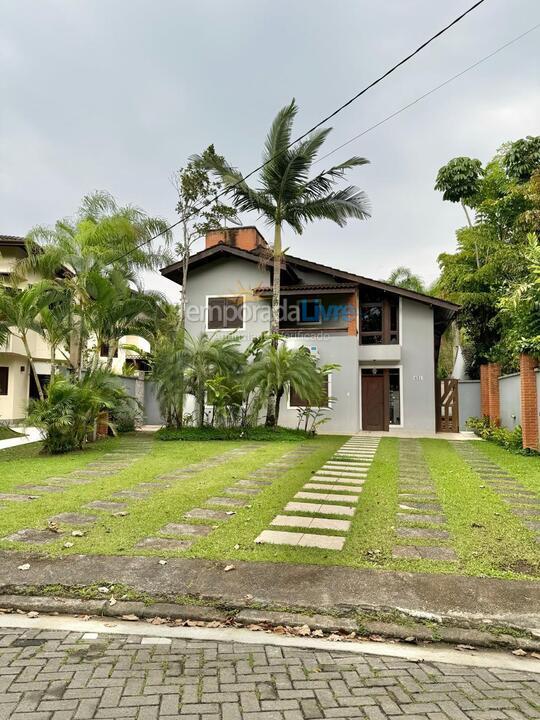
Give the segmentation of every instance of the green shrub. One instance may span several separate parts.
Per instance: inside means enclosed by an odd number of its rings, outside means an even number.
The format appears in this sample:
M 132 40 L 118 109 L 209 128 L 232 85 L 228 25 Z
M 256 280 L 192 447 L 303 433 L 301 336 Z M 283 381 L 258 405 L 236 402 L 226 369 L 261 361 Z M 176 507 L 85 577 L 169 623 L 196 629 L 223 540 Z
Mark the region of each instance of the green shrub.
M 521 426 L 517 426 L 512 430 L 497 425 L 491 421 L 486 417 L 481 418 L 471 417 L 467 420 L 467 426 L 478 436 L 485 440 L 493 442 L 503 447 L 508 450 L 523 452 L 522 441 L 522 431 Z
M 196 427 L 185 427 L 181 428 L 169 427 L 161 428 L 156 434 L 156 439 L 166 441 L 200 441 L 233 440 L 282 441 L 296 441 L 314 438 L 312 434 L 304 431 L 281 427 L 273 428 L 265 426 L 245 428 L 211 427 L 206 426 L 202 428 Z

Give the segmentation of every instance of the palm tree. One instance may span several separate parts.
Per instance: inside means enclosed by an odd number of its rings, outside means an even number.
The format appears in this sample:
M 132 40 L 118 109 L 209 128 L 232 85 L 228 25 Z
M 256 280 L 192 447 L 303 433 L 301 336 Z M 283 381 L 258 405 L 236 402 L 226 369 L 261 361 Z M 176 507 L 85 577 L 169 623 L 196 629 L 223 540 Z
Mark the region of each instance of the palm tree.
M 44 397 L 43 391 L 35 365 L 29 343 L 29 332 L 34 332 L 41 334 L 42 330 L 40 320 L 40 314 L 43 309 L 53 302 L 57 294 L 54 284 L 48 281 L 42 281 L 34 285 L 19 290 L 16 286 L 10 287 L 4 287 L 0 289 L 0 343 L 4 342 L 10 334 L 21 340 L 34 378 L 40 400 Z
M 54 280 L 68 292 L 71 298 L 70 322 L 72 327 L 70 342 L 71 365 L 80 379 L 83 371 L 84 350 L 88 337 L 87 318 L 88 310 L 93 300 L 93 290 L 103 276 L 107 276 L 114 269 L 122 273 L 127 282 L 136 282 L 136 270 L 155 268 L 167 259 L 162 251 L 154 251 L 148 243 L 151 237 L 161 232 L 166 244 L 171 241 L 171 235 L 164 220 L 149 217 L 139 209 L 131 207 L 119 207 L 109 193 L 97 192 L 84 197 L 75 219 L 58 221 L 54 228 L 36 227 L 27 236 L 28 254 L 16 265 L 15 274 L 22 278 L 29 272 L 36 272 L 46 278 Z M 42 252 L 36 252 L 36 246 L 41 248 Z
M 323 374 L 316 364 L 308 349 L 304 347 L 295 349 L 289 348 L 283 343 L 275 344 L 275 338 L 269 337 L 262 350 L 247 370 L 246 389 L 262 388 L 270 398 L 274 398 L 267 414 L 266 426 L 277 426 L 279 418 L 279 406 L 284 393 L 291 388 L 309 403 L 317 406 L 321 401 L 323 393 Z
M 301 234 L 306 224 L 321 219 L 331 220 L 343 227 L 349 218 L 364 219 L 369 217 L 369 205 L 366 194 L 353 185 L 336 191 L 334 185 L 345 176 L 347 170 L 369 163 L 365 158 L 353 157 L 340 164 L 323 171 L 309 180 L 309 175 L 318 153 L 331 129 L 316 130 L 306 138 L 296 143 L 291 143 L 293 124 L 298 108 L 294 99 L 289 104 L 280 110 L 273 122 L 265 142 L 263 157 L 264 166 L 260 174 L 260 187 L 254 189 L 248 185 L 239 171 L 217 154 L 207 153 L 204 159 L 206 166 L 217 174 L 225 188 L 229 188 L 233 203 L 239 212 L 254 211 L 263 216 L 274 229 L 273 258 L 273 283 L 271 331 L 276 334 L 279 330 L 280 292 L 280 274 L 282 262 L 282 228 L 287 223 L 296 233 Z M 195 156 L 194 160 L 203 161 L 202 156 Z
M 185 337 L 184 350 L 185 382 L 187 391 L 195 397 L 197 425 L 202 428 L 204 424 L 204 411 L 206 394 L 208 387 L 208 381 L 214 380 L 217 376 L 231 377 L 238 373 L 245 364 L 246 360 L 245 356 L 238 348 L 241 340 L 232 333 L 221 335 L 214 334 L 210 336 L 204 333 L 195 338 L 186 333 Z
M 393 285 L 411 290 L 420 293 L 426 293 L 426 288 L 422 279 L 419 275 L 413 273 L 411 269 L 405 266 L 398 266 L 391 273 L 386 282 Z

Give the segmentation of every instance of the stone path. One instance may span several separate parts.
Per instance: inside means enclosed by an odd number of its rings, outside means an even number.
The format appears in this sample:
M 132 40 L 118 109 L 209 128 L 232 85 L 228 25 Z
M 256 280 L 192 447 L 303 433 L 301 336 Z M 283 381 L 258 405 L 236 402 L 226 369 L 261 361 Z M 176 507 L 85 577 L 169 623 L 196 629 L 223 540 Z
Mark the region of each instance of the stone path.
M 271 522 L 272 528 L 292 528 L 292 530 L 265 530 L 255 539 L 256 543 L 287 545 L 298 547 L 313 547 L 328 550 L 341 550 L 345 543 L 347 533 L 350 529 L 351 520 L 355 513 L 361 490 L 379 443 L 379 438 L 354 436 L 350 438 L 323 467 L 313 474 L 303 487 L 285 507 L 283 513 L 275 517 Z
M 220 641 L 7 628 L 0 631 L 0 719 L 5 720 L 121 720 L 304 720 L 360 718 L 375 720 L 405 717 L 411 720 L 518 720 L 538 717 L 539 675 L 531 672 L 407 660 L 385 656 L 344 653 L 336 645 L 328 650 L 283 647 L 261 644 L 244 644 Z
M 418 440 L 400 439 L 399 444 L 399 463 L 398 492 L 399 510 L 396 516 L 395 534 L 398 540 L 405 540 L 406 544 L 395 544 L 392 551 L 392 558 L 399 559 L 429 560 L 455 562 L 458 558 L 450 545 L 450 534 L 446 526 L 446 519 L 438 499 L 435 486 Z
M 219 524 L 232 518 L 240 508 L 249 507 L 249 502 L 276 478 L 291 467 L 292 463 L 305 457 L 313 452 L 313 448 L 306 446 L 300 446 L 286 453 L 278 459 L 256 470 L 246 477 L 239 480 L 230 487 L 224 490 L 224 496 L 209 497 L 204 504 L 210 507 L 196 507 L 184 513 L 183 522 L 169 523 L 157 531 L 158 537 L 143 538 L 135 547 L 143 549 L 149 548 L 159 550 L 167 549 L 180 551 L 189 549 L 198 538 L 209 535 Z M 248 445 L 233 450 L 220 456 L 220 463 L 231 458 L 246 454 L 256 449 L 260 445 Z M 212 525 L 198 524 L 198 521 L 210 521 Z M 214 464 L 218 464 L 217 458 Z
M 487 485 L 502 498 L 512 514 L 516 516 L 534 535 L 536 542 L 540 544 L 540 497 L 511 475 L 470 443 L 452 442 L 453 446 L 461 457 L 467 462 Z
M 104 454 L 101 458 L 71 472 L 65 476 L 50 477 L 38 485 L 24 484 L 17 486 L 16 490 L 38 493 L 38 495 L 18 494 L 3 494 L 13 501 L 24 501 L 28 499 L 37 499 L 41 494 L 60 493 L 76 485 L 87 484 L 104 477 L 110 476 L 127 469 L 148 453 L 153 446 L 153 439 L 128 439 L 122 440 L 121 446 Z M 89 526 L 97 520 L 97 516 L 89 514 L 71 512 L 58 514 L 48 518 L 49 529 L 24 528 L 1 539 L 13 542 L 21 542 L 31 544 L 44 544 L 54 542 L 63 532 L 59 525 L 77 526 L 82 525 Z M 124 503 L 101 501 L 90 502 L 86 507 L 96 510 L 105 510 L 121 514 L 127 514 Z

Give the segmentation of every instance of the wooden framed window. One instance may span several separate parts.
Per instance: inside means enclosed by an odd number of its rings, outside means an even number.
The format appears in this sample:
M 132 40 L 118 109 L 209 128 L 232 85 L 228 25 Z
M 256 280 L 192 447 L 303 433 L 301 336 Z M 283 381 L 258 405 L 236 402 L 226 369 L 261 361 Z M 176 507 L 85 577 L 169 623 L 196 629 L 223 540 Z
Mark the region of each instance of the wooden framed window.
M 394 296 L 386 297 L 381 294 L 370 292 L 361 297 L 360 314 L 360 343 L 365 345 L 378 344 L 399 344 L 399 298 Z
M 309 403 L 303 398 L 291 387 L 289 389 L 289 396 L 288 407 L 292 409 L 310 407 L 314 407 L 313 403 Z M 331 375 L 325 375 L 323 388 L 324 398 L 317 407 L 326 408 L 330 408 L 331 380 Z
M 105 343 L 101 343 L 100 348 L 100 357 L 108 358 L 109 354 L 109 344 L 104 342 Z M 118 357 L 118 349 L 116 349 L 113 355 L 114 359 Z
M 4 396 L 8 395 L 9 383 L 9 368 L 3 365 L 0 369 L 0 396 Z
M 211 296 L 207 297 L 207 330 L 232 330 L 244 328 L 244 296 L 240 295 L 225 296 Z

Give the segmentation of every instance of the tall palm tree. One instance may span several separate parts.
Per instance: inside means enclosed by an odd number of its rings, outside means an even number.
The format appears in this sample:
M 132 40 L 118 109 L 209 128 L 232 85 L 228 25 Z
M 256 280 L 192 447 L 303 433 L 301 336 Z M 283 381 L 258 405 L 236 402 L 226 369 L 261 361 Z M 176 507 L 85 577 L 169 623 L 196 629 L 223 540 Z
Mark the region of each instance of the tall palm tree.
M 396 286 L 405 288 L 420 293 L 426 293 L 427 289 L 421 277 L 417 274 L 413 273 L 411 269 L 405 266 L 398 266 L 392 271 L 387 280 L 388 283 Z
M 29 333 L 33 331 L 41 335 L 40 313 L 44 308 L 54 301 L 56 290 L 54 284 L 48 281 L 42 281 L 34 285 L 19 290 L 16 286 L 0 288 L 0 345 L 11 335 L 21 340 L 34 378 L 39 397 L 43 400 L 44 394 L 35 365 L 29 342 Z
M 273 285 L 271 333 L 279 332 L 280 290 L 280 274 L 282 262 L 282 231 L 284 223 L 288 225 L 300 235 L 306 224 L 321 219 L 331 220 L 343 227 L 349 218 L 364 219 L 369 217 L 369 204 L 365 193 L 353 185 L 338 190 L 334 189 L 336 183 L 344 178 L 346 171 L 369 162 L 365 158 L 353 157 L 310 178 L 310 174 L 317 155 L 332 128 L 314 131 L 306 138 L 291 145 L 293 125 L 298 109 L 294 98 L 290 104 L 280 110 L 273 122 L 265 142 L 263 157 L 264 166 L 260 172 L 259 187 L 253 188 L 248 185 L 239 171 L 217 154 L 207 154 L 204 160 L 207 166 L 217 174 L 225 188 L 229 188 L 233 203 L 239 212 L 257 211 L 274 229 L 273 256 Z M 201 163 L 204 158 L 195 156 Z
M 85 197 L 74 220 L 59 220 L 53 228 L 36 227 L 27 236 L 28 255 L 16 265 L 15 274 L 20 278 L 33 271 L 60 284 L 71 295 L 71 326 L 70 351 L 71 363 L 78 376 L 82 376 L 84 361 L 84 350 L 88 335 L 86 319 L 94 288 L 100 278 L 109 274 L 112 268 L 121 272 L 128 281 L 135 281 L 138 269 L 153 269 L 165 260 L 163 251 L 154 251 L 148 241 L 159 232 L 166 243 L 170 242 L 171 235 L 164 220 L 147 216 L 144 212 L 131 206 L 119 207 L 111 195 L 104 192 L 96 192 Z M 40 247 L 43 252 L 35 252 L 36 246 Z

